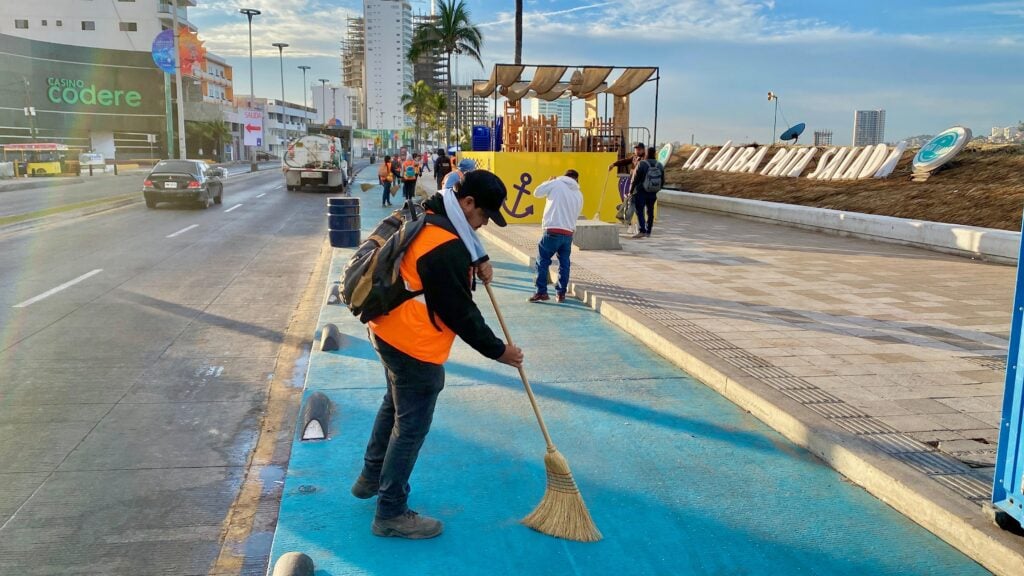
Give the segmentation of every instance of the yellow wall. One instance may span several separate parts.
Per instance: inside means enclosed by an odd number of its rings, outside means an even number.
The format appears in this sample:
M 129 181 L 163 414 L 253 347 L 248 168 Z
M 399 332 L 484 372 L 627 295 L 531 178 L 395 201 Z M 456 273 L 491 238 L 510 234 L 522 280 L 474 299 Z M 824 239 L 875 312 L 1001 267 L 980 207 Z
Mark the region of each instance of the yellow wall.
M 618 178 L 616 172 L 608 170 L 608 166 L 617 159 L 615 153 L 551 153 L 461 152 L 458 157 L 476 160 L 478 169 L 486 169 L 498 175 L 506 185 L 508 194 L 504 210 L 507 220 L 513 224 L 541 223 L 545 200 L 534 198 L 532 194 L 536 187 L 551 177 L 562 175 L 571 168 L 580 173 L 579 184 L 584 197 L 582 216 L 588 219 L 594 217 L 600 202 L 601 206 L 600 220 L 615 222 L 615 210 L 620 201 L 617 190 Z M 601 204 L 602 192 L 605 200 Z

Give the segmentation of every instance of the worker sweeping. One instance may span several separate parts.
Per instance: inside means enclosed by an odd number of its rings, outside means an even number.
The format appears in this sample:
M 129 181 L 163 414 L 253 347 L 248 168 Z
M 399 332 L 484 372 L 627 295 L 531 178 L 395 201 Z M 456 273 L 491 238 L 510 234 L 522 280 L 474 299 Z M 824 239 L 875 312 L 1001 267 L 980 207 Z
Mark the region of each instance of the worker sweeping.
M 490 283 L 494 271 L 475 231 L 492 220 L 499 226 L 507 225 L 500 209 L 507 195 L 506 187 L 494 173 L 480 170 L 467 174 L 462 184 L 429 197 L 424 203 L 426 221 L 401 258 L 399 269 L 406 293 L 397 306 L 368 322 L 370 339 L 385 369 L 387 389 L 376 417 L 364 457 L 364 467 L 351 489 L 353 495 L 364 500 L 378 495 L 376 513 L 370 529 L 374 535 L 416 539 L 434 538 L 444 531 L 440 520 L 417 514 L 408 507 L 409 481 L 420 449 L 431 426 L 436 401 L 444 385 L 444 366 L 456 335 L 486 357 L 521 369 L 524 354 L 517 346 L 500 340 L 485 322 L 471 295 L 473 274 L 486 284 Z

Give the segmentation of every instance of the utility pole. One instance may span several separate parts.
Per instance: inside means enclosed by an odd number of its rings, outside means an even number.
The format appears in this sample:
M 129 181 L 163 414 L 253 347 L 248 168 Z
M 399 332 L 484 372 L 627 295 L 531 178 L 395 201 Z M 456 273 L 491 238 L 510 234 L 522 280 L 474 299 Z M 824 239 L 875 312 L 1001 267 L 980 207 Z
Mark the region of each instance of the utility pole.
M 308 114 L 307 101 L 305 89 L 306 87 L 306 73 L 311 67 L 307 65 L 301 65 L 297 67 L 303 71 L 303 104 L 305 124 L 305 132 L 308 133 L 308 127 L 309 123 Z
M 281 120 L 283 127 L 285 146 L 287 150 L 288 133 L 286 117 L 285 96 L 283 70 L 283 49 L 290 44 L 277 42 L 271 45 L 278 48 L 279 52 L 281 83 Z
M 186 137 L 184 125 L 183 91 L 182 80 L 181 60 L 179 35 L 178 12 L 178 7 L 177 0 L 171 0 L 172 6 L 174 49 L 175 73 L 177 105 L 178 123 L 179 159 L 186 159 Z
M 23 77 L 25 92 L 25 106 L 24 111 L 25 115 L 29 117 L 30 121 L 30 136 L 33 143 L 35 143 L 37 139 L 37 132 L 35 120 L 36 114 L 36 110 L 31 104 L 31 100 L 29 88 L 30 86 L 30 82 L 27 77 Z
M 253 62 L 252 37 L 252 20 L 253 16 L 260 15 L 262 11 L 254 9 L 244 8 L 238 11 L 248 17 L 249 56 L 250 70 L 250 86 L 249 105 L 247 109 L 251 109 L 253 105 L 254 95 Z M 250 171 L 255 173 L 258 169 L 256 161 L 255 150 L 255 146 L 250 146 Z M 246 129 L 243 123 L 243 141 L 244 143 Z
M 777 124 L 778 102 L 778 96 L 774 92 L 770 91 L 768 93 L 768 101 L 775 101 L 775 112 L 773 121 L 773 125 L 772 136 L 770 142 L 772 144 L 776 143 L 777 137 Z
M 317 110 L 323 115 L 321 122 L 321 126 L 326 126 L 326 84 L 329 80 L 321 78 L 317 80 L 319 80 L 322 84 L 321 97 L 321 110 Z

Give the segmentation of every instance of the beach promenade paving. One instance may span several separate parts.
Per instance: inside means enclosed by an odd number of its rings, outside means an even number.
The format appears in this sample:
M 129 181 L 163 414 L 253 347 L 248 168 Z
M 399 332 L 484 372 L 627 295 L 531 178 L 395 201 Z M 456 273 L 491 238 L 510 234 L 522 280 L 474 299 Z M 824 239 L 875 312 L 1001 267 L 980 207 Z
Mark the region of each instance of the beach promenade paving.
M 1016 268 L 901 246 L 843 237 L 695 211 L 662 208 L 650 239 L 622 239 L 622 251 L 573 251 L 572 293 L 682 368 L 801 445 L 809 449 L 858 484 L 999 572 L 1024 575 L 1024 541 L 994 527 L 981 509 L 991 495 Z M 540 226 L 511 226 L 505 229 L 488 227 L 484 235 L 525 261 L 535 255 Z
M 293 443 L 271 560 L 293 550 L 309 554 L 321 574 L 980 574 L 984 568 L 845 478 L 820 459 L 769 427 L 761 414 L 738 407 L 717 390 L 685 372 L 660 341 L 633 337 L 628 322 L 608 315 L 617 306 L 637 306 L 658 293 L 677 294 L 687 285 L 677 278 L 670 289 L 642 276 L 642 252 L 661 240 L 616 253 L 580 254 L 574 269 L 575 291 L 584 301 L 570 299 L 565 304 L 529 304 L 533 272 L 524 261 L 535 239 L 534 228 L 500 230 L 488 225 L 489 250 L 496 267 L 495 292 L 514 339 L 526 352 L 526 368 L 554 441 L 565 456 L 604 540 L 586 545 L 535 533 L 518 522 L 539 502 L 544 490 L 543 441 L 515 369 L 487 360 L 459 341 L 453 350 L 433 426 L 412 479 L 411 507 L 444 520 L 447 531 L 435 541 L 408 541 L 373 537 L 369 529 L 375 503 L 352 498 L 348 488 L 358 473 L 372 421 L 384 391 L 383 371 L 361 324 L 341 305 L 324 304 L 319 324 L 335 323 L 342 336 L 339 350 L 311 354 L 304 395 L 323 391 L 334 403 L 330 440 Z M 379 205 L 379 188 L 362 194 L 363 229 L 371 229 L 386 212 Z M 474 296 L 491 327 L 499 328 L 483 287 Z M 334 249 L 330 279 L 335 281 L 352 250 Z M 671 272 L 671 261 L 653 258 L 649 265 Z M 674 313 L 669 296 L 658 296 L 664 314 Z M 360 174 L 361 179 L 373 179 L 372 166 Z M 724 302 L 730 295 L 720 290 L 715 297 Z M 614 272 L 621 285 L 605 279 Z M 740 313 L 724 318 L 738 324 Z

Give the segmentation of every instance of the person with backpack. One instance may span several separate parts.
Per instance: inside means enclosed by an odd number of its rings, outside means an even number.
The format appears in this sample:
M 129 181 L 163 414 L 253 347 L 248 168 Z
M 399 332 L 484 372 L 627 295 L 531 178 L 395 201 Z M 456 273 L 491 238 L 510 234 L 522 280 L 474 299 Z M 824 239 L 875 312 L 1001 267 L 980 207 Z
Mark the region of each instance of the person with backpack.
M 378 171 L 378 176 L 380 183 L 383 187 L 382 207 L 389 206 L 391 205 L 391 189 L 393 178 L 391 164 L 391 157 L 385 154 L 383 162 Z
M 386 263 L 385 251 L 393 255 L 400 238 L 409 243 L 390 265 L 398 267 L 399 304 L 368 320 L 370 341 L 384 366 L 387 388 L 372 429 L 364 457 L 364 465 L 350 492 L 361 500 L 378 496 L 371 532 L 377 536 L 422 539 L 437 537 L 444 530 L 441 521 L 418 514 L 408 508 L 409 479 L 430 426 L 438 396 L 444 386 L 444 366 L 456 336 L 487 358 L 515 367 L 522 367 L 523 352 L 513 344 L 502 342 L 486 323 L 471 295 L 473 273 L 486 284 L 492 280 L 493 270 L 474 231 L 490 221 L 501 227 L 507 224 L 500 210 L 508 192 L 499 177 L 487 171 L 475 171 L 457 188 L 434 194 L 422 204 L 426 214 L 402 224 L 404 235 L 394 230 L 381 248 L 364 252 L 361 262 Z M 350 297 L 359 290 L 349 290 L 348 275 L 352 260 L 343 275 L 343 298 L 355 313 Z M 378 278 L 392 278 L 390 270 L 382 270 Z M 420 207 L 408 202 L 410 211 Z
M 415 195 L 417 181 L 419 174 L 419 153 L 413 153 L 412 158 L 406 158 L 401 165 L 401 175 L 403 186 L 403 193 L 406 200 L 411 200 Z
M 637 164 L 631 184 L 631 193 L 633 197 L 638 224 L 638 232 L 631 238 L 638 239 L 650 237 L 654 221 L 654 210 L 657 199 L 657 194 L 662 188 L 664 181 L 664 167 L 656 160 L 656 150 L 651 146 L 647 151 L 646 157 Z
M 538 245 L 538 258 L 536 264 L 536 291 L 528 300 L 535 303 L 549 300 L 547 289 L 549 271 L 553 256 L 557 255 L 559 263 L 558 281 L 555 286 L 557 303 L 564 302 L 569 280 L 572 242 L 577 220 L 581 212 L 583 204 L 583 197 L 578 184 L 579 174 L 575 169 L 569 169 L 563 176 L 553 177 L 536 188 L 533 195 L 537 198 L 547 198 L 544 209 L 542 221 L 543 234 Z

